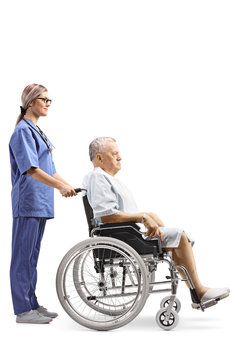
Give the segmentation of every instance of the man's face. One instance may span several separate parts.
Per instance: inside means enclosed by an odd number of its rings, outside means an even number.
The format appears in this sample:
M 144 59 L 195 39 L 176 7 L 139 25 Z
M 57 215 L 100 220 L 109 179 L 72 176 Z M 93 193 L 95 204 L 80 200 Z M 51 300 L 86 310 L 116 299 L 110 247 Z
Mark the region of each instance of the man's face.
M 105 151 L 101 153 L 99 153 L 101 164 L 101 168 L 108 173 L 113 176 L 121 169 L 121 157 L 119 153 L 118 144 L 117 146 L 116 142 L 111 141 L 107 141 L 105 149 Z

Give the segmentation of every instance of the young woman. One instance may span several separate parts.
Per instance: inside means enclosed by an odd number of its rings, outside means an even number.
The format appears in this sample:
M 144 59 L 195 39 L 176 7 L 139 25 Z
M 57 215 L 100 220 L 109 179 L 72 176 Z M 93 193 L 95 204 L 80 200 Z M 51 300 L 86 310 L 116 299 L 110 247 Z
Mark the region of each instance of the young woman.
M 39 305 L 35 292 L 37 277 L 37 265 L 41 242 L 44 231 L 46 220 L 54 217 L 54 188 L 58 189 L 63 197 L 69 197 L 77 195 L 73 187 L 68 184 L 56 171 L 52 156 L 53 145 L 37 125 L 38 121 L 41 116 L 47 116 L 52 100 L 49 99 L 48 91 L 44 86 L 36 84 L 30 84 L 23 90 L 21 112 L 17 120 L 16 126 L 9 143 L 10 151 L 11 174 L 12 184 L 12 203 L 13 219 L 12 242 L 12 256 L 10 272 L 11 286 L 13 305 L 17 323 L 48 323 L 58 314 L 48 311 L 43 307 Z

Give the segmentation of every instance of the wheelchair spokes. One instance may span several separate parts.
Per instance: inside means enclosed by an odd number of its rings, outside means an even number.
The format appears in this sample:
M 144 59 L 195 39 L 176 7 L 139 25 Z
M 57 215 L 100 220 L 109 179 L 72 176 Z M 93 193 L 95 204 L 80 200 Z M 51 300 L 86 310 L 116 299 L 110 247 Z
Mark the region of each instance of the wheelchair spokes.
M 117 245 L 109 242 L 109 238 L 103 243 L 99 240 L 92 240 L 91 246 L 82 246 L 73 255 L 65 265 L 61 276 L 64 276 L 64 287 L 62 288 L 64 300 L 62 304 L 73 318 L 81 318 L 85 326 L 90 323 L 96 326 L 97 322 L 98 329 L 105 328 L 108 324 L 111 328 L 121 326 L 117 324 L 127 322 L 136 316 L 136 309 L 141 308 L 146 300 L 148 292 L 148 283 L 145 270 L 145 266 L 141 258 L 137 259 L 138 255 L 134 250 L 125 249 L 115 246 Z M 114 240 L 118 246 L 118 241 Z
M 73 280 L 76 290 L 84 302 L 97 311 L 107 314 L 117 315 L 122 313 L 128 307 L 132 304 L 137 293 L 138 285 L 141 278 L 141 274 L 139 274 L 140 278 L 139 278 L 134 264 L 131 264 L 127 258 L 116 256 L 106 259 L 101 259 L 94 256 L 94 252 L 99 252 L 100 248 L 98 247 L 93 250 L 89 250 L 79 256 L 74 260 L 73 269 Z

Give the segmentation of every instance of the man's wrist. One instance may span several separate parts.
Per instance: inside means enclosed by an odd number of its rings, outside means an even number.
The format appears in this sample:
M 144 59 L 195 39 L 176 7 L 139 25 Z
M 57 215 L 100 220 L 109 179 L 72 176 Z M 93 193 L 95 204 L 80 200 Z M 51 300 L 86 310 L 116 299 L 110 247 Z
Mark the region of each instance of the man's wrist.
M 142 217 L 141 223 L 144 224 L 145 220 L 146 220 L 146 216 L 147 216 L 145 212 Z

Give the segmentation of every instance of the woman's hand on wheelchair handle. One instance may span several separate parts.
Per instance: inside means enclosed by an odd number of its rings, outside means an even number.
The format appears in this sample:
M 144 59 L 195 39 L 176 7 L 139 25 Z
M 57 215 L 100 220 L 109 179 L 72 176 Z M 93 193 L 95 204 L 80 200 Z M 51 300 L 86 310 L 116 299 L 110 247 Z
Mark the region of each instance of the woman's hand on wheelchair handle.
M 59 189 L 60 192 L 62 196 L 66 197 L 70 197 L 78 195 L 77 194 L 72 186 L 66 184 L 62 184 L 62 185 Z

